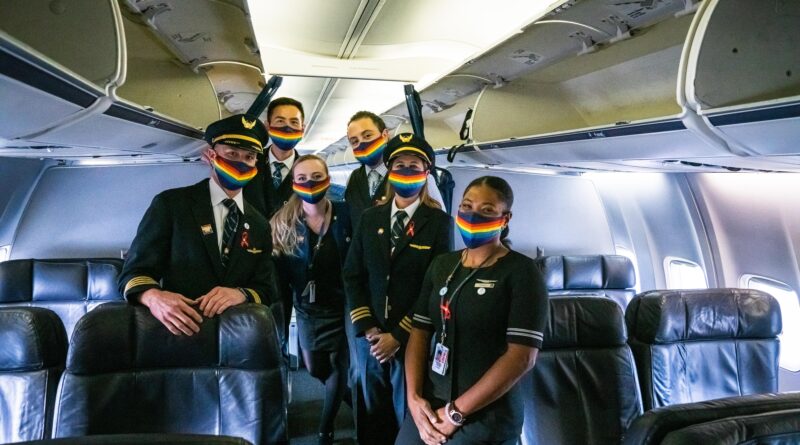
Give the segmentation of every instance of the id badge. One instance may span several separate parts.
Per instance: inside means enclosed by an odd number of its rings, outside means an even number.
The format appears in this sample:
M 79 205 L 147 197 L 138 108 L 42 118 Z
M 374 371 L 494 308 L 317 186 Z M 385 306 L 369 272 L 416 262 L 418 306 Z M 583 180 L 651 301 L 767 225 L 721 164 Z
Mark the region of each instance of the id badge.
M 448 368 L 448 362 L 449 348 L 445 346 L 441 343 L 437 343 L 435 349 L 434 357 L 432 365 L 432 371 L 443 376 L 447 374 L 446 373 Z
M 315 282 L 313 281 L 309 281 L 306 286 L 302 294 L 303 297 L 308 296 L 308 299 L 309 303 L 315 303 L 316 298 L 315 291 Z

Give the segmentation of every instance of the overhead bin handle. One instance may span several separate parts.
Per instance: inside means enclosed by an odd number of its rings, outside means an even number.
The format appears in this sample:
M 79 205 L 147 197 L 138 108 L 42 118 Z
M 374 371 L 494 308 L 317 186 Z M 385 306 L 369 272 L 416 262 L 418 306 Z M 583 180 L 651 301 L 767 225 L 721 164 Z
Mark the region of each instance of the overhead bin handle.
M 411 83 L 404 86 L 407 108 L 408 108 L 411 125 L 414 133 L 418 136 L 424 139 L 424 124 L 421 111 L 422 106 L 420 96 Z
M 250 114 L 258 117 L 267 107 L 270 101 L 282 83 L 282 77 L 277 75 L 271 77 L 245 114 Z

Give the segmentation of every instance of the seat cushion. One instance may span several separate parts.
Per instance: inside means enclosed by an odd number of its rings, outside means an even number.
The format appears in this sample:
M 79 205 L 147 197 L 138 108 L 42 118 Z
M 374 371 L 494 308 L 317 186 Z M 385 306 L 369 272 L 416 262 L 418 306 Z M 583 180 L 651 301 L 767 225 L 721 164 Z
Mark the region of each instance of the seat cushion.
M 746 416 L 738 416 L 694 425 L 669 433 L 661 443 L 663 445 L 690 445 L 705 444 L 726 445 L 756 445 L 783 445 L 800 443 L 800 409 L 772 412 Z

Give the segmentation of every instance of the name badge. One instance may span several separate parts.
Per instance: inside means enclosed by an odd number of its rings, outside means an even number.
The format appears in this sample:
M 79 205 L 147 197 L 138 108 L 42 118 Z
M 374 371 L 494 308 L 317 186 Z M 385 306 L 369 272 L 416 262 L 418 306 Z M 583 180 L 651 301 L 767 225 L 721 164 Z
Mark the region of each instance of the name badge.
M 432 366 L 432 371 L 443 376 L 447 374 L 448 364 L 449 348 L 445 346 L 441 343 L 437 343 L 435 348 L 435 352 L 433 361 Z
M 302 294 L 303 297 L 308 296 L 309 303 L 315 303 L 316 298 L 315 287 L 315 282 L 313 281 L 309 281 L 306 286 Z

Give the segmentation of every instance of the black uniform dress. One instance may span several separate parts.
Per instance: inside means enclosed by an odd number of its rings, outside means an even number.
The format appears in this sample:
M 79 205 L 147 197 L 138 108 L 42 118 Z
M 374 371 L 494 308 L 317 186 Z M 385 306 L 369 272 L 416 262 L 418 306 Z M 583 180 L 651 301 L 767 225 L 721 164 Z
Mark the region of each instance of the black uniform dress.
M 227 266 L 223 267 L 221 259 L 209 189 L 209 178 L 191 186 L 167 190 L 156 196 L 140 222 L 119 279 L 120 291 L 129 301 L 149 288 L 159 288 L 181 294 L 190 299 L 198 298 L 217 286 L 242 288 L 251 302 L 270 304 L 277 296 L 273 265 L 271 259 L 272 244 L 270 228 L 263 216 L 244 200 L 244 215 L 240 219 Z
M 290 293 L 297 315 L 300 346 L 307 351 L 336 351 L 344 347 L 345 339 L 344 323 L 345 311 L 345 295 L 341 276 L 341 272 L 351 240 L 351 230 L 349 212 L 346 203 L 333 203 L 331 224 L 325 233 L 316 254 L 314 252 L 319 237 L 304 224 L 298 225 L 298 232 L 303 233 L 297 256 L 280 255 L 277 260 L 281 293 Z M 314 281 L 316 289 L 314 302 L 310 302 L 310 294 L 304 292 L 310 279 Z
M 405 414 L 406 406 L 403 364 L 404 347 L 411 329 L 411 315 L 428 265 L 438 255 L 449 251 L 452 220 L 444 211 L 420 204 L 407 225 L 392 254 L 390 224 L 391 202 L 364 211 L 350 249 L 343 274 L 350 318 L 357 333 L 356 349 L 360 394 L 364 404 L 356 410 L 356 424 L 359 443 L 363 445 L 392 443 Z M 370 346 L 363 333 L 373 327 L 392 334 L 401 344 L 401 348 L 392 359 L 382 365 L 370 354 Z
M 437 409 L 464 393 L 478 381 L 506 351 L 509 342 L 541 349 L 543 332 L 547 324 L 549 307 L 546 287 L 542 276 L 531 257 L 512 251 L 500 258 L 492 266 L 476 269 L 459 266 L 462 251 L 441 255 L 432 264 L 427 274 L 414 312 L 412 326 L 433 333 L 427 364 L 423 392 L 424 398 L 430 402 L 433 409 Z M 467 417 L 467 422 L 448 440 L 448 444 L 476 443 L 515 444 L 521 431 L 523 420 L 523 395 L 518 384 L 497 400 Z M 442 332 L 441 299 L 440 291 L 444 287 L 448 276 L 455 270 L 455 274 L 447 287 L 451 317 L 448 322 L 445 346 L 449 348 L 449 363 L 446 375 L 442 376 L 432 370 L 432 361 L 436 344 Z M 409 415 L 398 438 L 397 444 L 422 444 L 413 419 Z M 453 296 L 458 285 L 463 283 L 461 290 Z
M 348 180 L 345 192 L 345 199 L 350 207 L 351 215 L 351 219 L 354 228 L 359 227 L 360 219 L 363 212 L 367 209 L 374 206 L 386 193 L 388 172 L 384 176 L 376 189 L 375 193 L 371 195 L 368 180 L 367 169 L 366 165 L 362 165 L 353 171 Z

